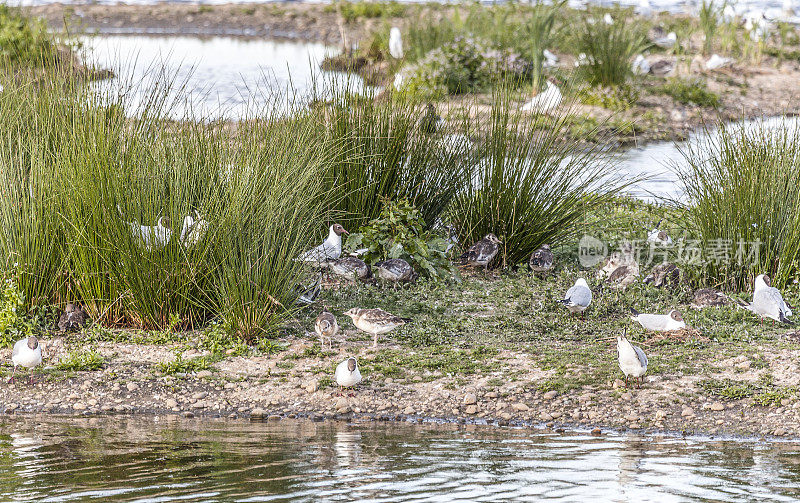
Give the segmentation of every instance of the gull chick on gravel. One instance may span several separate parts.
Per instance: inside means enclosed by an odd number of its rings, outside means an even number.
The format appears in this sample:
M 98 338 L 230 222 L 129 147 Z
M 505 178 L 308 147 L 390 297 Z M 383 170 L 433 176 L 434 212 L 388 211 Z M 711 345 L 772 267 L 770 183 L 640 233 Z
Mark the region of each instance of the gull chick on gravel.
M 413 320 L 406 318 L 402 318 L 387 312 L 380 309 L 367 309 L 353 308 L 344 313 L 352 319 L 354 325 L 359 329 L 373 335 L 373 348 L 377 346 L 378 335 L 387 333 Z
M 327 338 L 330 347 L 332 350 L 332 338 L 338 333 L 339 327 L 336 319 L 334 315 L 326 310 L 323 310 L 318 316 L 315 323 L 315 331 L 320 339 L 320 347 L 324 348 L 325 341 Z

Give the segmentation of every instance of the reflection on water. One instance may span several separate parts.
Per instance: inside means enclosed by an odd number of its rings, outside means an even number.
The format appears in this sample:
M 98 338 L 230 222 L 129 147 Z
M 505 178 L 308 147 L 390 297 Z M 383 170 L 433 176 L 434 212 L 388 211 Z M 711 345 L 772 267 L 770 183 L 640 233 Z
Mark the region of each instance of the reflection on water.
M 169 80 L 191 98 L 191 106 L 180 103 L 175 105 L 171 115 L 181 117 L 186 113 L 195 118 L 207 118 L 211 117 L 238 118 L 244 116 L 249 107 L 259 108 L 268 104 L 274 93 L 305 95 L 309 93 L 316 77 L 318 86 L 333 79 L 344 81 L 348 79 L 355 90 L 363 90 L 363 84 L 358 77 L 319 72 L 318 68 L 323 58 L 333 50 L 321 43 L 304 43 L 230 37 L 164 37 L 115 35 L 88 37 L 83 40 L 86 50 L 85 58 L 100 67 L 113 69 L 117 77 L 96 85 L 109 86 L 116 90 L 134 87 L 142 96 L 131 97 L 135 104 L 139 102 L 155 81 Z
M 618 434 L 595 438 L 586 434 L 557 435 L 529 429 L 499 429 L 475 426 L 285 421 L 268 423 L 185 421 L 172 418 L 30 418 L 4 417 L 0 426 L 0 501 L 132 501 L 149 502 L 186 501 L 293 501 L 587 501 L 795 501 L 800 495 L 800 444 L 689 440 Z

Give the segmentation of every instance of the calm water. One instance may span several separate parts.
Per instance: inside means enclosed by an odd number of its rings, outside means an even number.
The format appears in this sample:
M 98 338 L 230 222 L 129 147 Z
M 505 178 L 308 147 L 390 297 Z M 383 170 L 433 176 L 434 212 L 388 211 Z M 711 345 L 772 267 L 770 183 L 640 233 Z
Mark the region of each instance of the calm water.
M 224 422 L 129 418 L 56 419 L 4 417 L 0 423 L 0 496 L 1 501 L 67 502 L 71 501 L 150 502 L 188 501 L 201 502 L 439 501 L 630 501 L 796 501 L 800 496 L 800 444 L 745 441 L 705 441 L 618 434 L 595 437 L 584 434 L 551 434 L 535 430 L 467 426 L 324 422 L 286 420 L 275 423 Z
M 319 66 L 326 54 L 336 51 L 320 43 L 293 42 L 220 36 L 216 37 L 111 35 L 84 38 L 85 59 L 103 68 L 112 68 L 117 78 L 95 84 L 101 89 L 111 88 L 114 96 L 120 91 L 134 94 L 130 97 L 134 107 L 154 89 L 162 89 L 159 83 L 170 82 L 172 87 L 171 97 L 179 94 L 191 97 L 191 104 L 175 103 L 171 106 L 171 113 L 176 119 L 187 115 L 197 118 L 240 118 L 272 105 L 276 94 L 306 98 L 314 87 L 320 91 L 325 84 L 347 85 L 355 91 L 363 91 L 363 83 L 358 76 L 319 71 Z

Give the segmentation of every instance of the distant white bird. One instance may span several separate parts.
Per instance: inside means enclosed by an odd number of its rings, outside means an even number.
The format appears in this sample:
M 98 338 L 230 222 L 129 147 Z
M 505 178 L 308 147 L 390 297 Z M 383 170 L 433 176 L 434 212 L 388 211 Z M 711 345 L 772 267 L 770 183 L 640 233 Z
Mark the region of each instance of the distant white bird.
M 624 374 L 626 387 L 630 376 L 636 379 L 638 386 L 639 377 L 643 381 L 647 370 L 648 362 L 647 357 L 641 348 L 630 343 L 624 335 L 617 337 L 617 349 L 619 366 Z
M 647 238 L 647 242 L 654 243 L 666 246 L 670 246 L 674 243 L 665 231 L 659 229 L 660 226 L 663 219 L 656 224 L 655 228 L 648 232 Z
M 721 19 L 723 23 L 731 23 L 735 21 L 737 16 L 736 10 L 730 2 L 726 2 L 725 6 L 722 11 L 721 15 Z
M 146 226 L 131 222 L 126 222 L 134 239 L 148 251 L 152 251 L 163 248 L 168 244 L 172 236 L 173 231 L 170 227 L 171 223 L 169 218 L 165 216 L 158 219 L 157 226 Z
M 41 364 L 42 360 L 42 354 L 40 345 L 38 340 L 34 335 L 17 341 L 13 347 L 12 356 L 13 369 L 11 377 L 7 383 L 13 383 L 15 379 L 15 373 L 18 366 L 32 369 Z M 30 373 L 28 384 L 32 384 L 32 372 Z
M 722 57 L 717 54 L 713 54 L 705 63 L 705 68 L 709 70 L 713 70 L 727 66 L 733 62 L 733 58 Z
M 769 34 L 770 28 L 770 24 L 765 16 L 763 11 L 757 10 L 747 12 L 744 16 L 745 22 L 744 27 L 749 32 L 751 40 L 756 41 L 766 40 Z
M 329 260 L 336 260 L 341 256 L 342 246 L 342 234 L 350 234 L 339 224 L 332 224 L 329 229 L 329 235 L 323 243 L 312 249 L 307 251 L 300 255 L 299 260 L 306 262 L 320 265 Z
M 340 393 L 342 387 L 352 387 L 358 384 L 363 380 L 355 358 L 350 357 L 340 363 L 337 367 L 335 373 L 335 379 L 340 388 Z
M 612 25 L 614 24 L 614 20 L 610 14 L 611 13 L 605 13 L 603 19 L 604 23 L 608 25 Z
M 191 215 L 187 215 L 184 218 L 180 235 L 180 241 L 187 247 L 193 247 L 202 240 L 210 226 L 209 222 L 202 218 L 199 212 L 195 212 L 196 218 Z
M 315 322 L 315 331 L 320 339 L 320 347 L 324 349 L 324 343 L 327 338 L 329 345 L 332 349 L 332 338 L 338 333 L 339 327 L 336 319 L 334 315 L 326 310 L 323 310 L 323 312 L 319 314 Z
M 585 279 L 583 278 L 578 278 L 575 283 L 566 293 L 564 299 L 559 301 L 567 307 L 571 313 L 581 313 L 587 309 L 591 303 L 592 299 L 592 293 Z
M 792 311 L 785 302 L 779 290 L 771 286 L 771 279 L 766 275 L 762 274 L 756 277 L 754 286 L 753 301 L 750 305 L 745 307 L 761 317 L 766 317 L 782 323 L 790 323 L 787 318 L 792 316 Z
M 641 15 L 646 17 L 651 15 L 653 10 L 649 0 L 639 0 L 638 5 L 636 8 L 636 12 L 637 12 Z
M 642 54 L 637 55 L 632 64 L 632 70 L 634 74 L 639 75 L 646 75 L 650 70 L 650 64 L 646 58 Z
M 549 112 L 559 106 L 563 99 L 562 94 L 557 86 L 549 80 L 547 80 L 546 89 L 535 96 L 528 102 L 520 108 L 520 110 L 540 114 L 544 114 Z
M 795 16 L 794 0 L 783 0 L 782 5 L 782 12 L 783 16 L 787 18 L 791 18 Z M 2 91 L 2 87 L 0 85 L 0 91 Z
M 665 37 L 661 37 L 654 40 L 653 39 L 653 43 L 659 47 L 664 48 L 672 48 L 675 44 L 677 40 L 677 36 L 675 32 L 669 32 Z
M 396 91 L 400 91 L 402 89 L 403 83 L 403 75 L 401 72 L 397 72 L 394 79 L 393 83 L 393 87 L 394 87 Z
M 385 334 L 396 328 L 412 321 L 411 319 L 399 317 L 380 309 L 367 309 L 353 308 L 344 313 L 344 314 L 350 317 L 357 328 L 373 335 L 373 347 L 377 347 L 377 336 L 380 334 Z
M 389 44 L 389 51 L 391 56 L 396 59 L 403 59 L 404 53 L 401 32 L 398 27 L 392 27 L 390 31 Z
M 575 64 L 574 62 L 575 67 L 579 67 L 585 65 L 592 64 L 593 62 L 592 58 L 591 58 L 584 53 L 580 53 L 576 59 Z
M 559 59 L 556 55 L 547 49 L 543 49 L 543 54 L 544 58 L 543 65 L 544 68 L 548 68 L 557 66 Z
M 682 315 L 679 310 L 671 310 L 667 315 L 655 314 L 643 314 L 631 308 L 632 315 L 631 319 L 639 323 L 644 328 L 648 330 L 662 332 L 679 330 L 686 327 L 685 321 L 683 320 Z

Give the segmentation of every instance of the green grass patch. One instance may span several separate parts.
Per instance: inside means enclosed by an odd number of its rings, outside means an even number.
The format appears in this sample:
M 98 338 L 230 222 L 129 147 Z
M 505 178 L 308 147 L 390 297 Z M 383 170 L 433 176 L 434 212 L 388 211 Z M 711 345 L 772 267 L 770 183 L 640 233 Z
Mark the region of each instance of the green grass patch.
M 106 364 L 104 359 L 95 349 L 81 349 L 71 351 L 64 356 L 59 358 L 59 362 L 56 366 L 57 370 L 68 372 L 71 371 L 93 371 L 100 370 Z
M 700 79 L 692 79 L 672 78 L 665 84 L 657 88 L 657 92 L 667 95 L 673 98 L 676 102 L 684 104 L 693 104 L 704 107 L 717 108 L 720 104 L 720 97 L 715 92 L 709 91 L 704 81 Z

